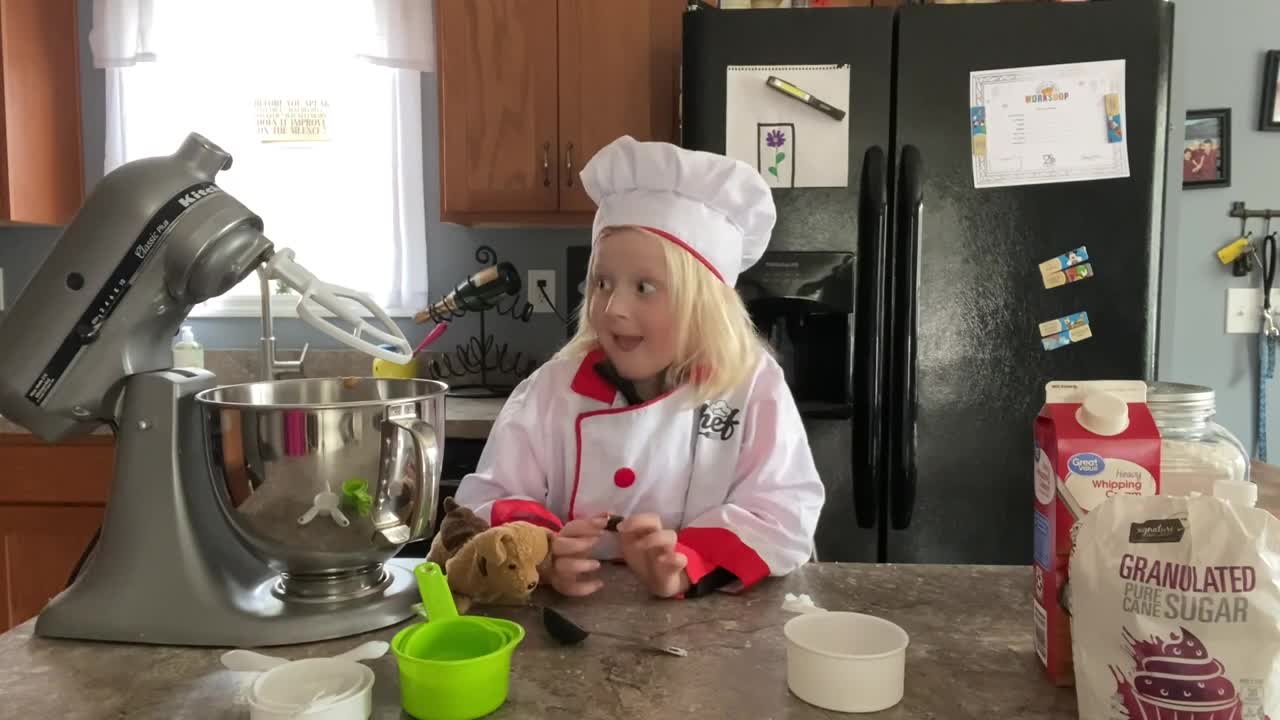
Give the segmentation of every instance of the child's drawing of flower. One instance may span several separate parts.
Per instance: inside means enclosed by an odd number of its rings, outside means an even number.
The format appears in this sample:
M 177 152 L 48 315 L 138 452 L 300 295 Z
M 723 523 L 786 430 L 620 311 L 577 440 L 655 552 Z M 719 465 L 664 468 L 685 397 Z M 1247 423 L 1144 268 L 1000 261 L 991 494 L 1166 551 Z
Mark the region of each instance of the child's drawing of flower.
M 786 144 L 786 135 L 781 129 L 774 129 L 767 133 L 765 139 L 766 145 L 776 151 L 774 157 L 772 165 L 767 168 L 769 173 L 775 177 L 779 177 L 779 167 L 786 157 L 786 153 L 780 149 Z

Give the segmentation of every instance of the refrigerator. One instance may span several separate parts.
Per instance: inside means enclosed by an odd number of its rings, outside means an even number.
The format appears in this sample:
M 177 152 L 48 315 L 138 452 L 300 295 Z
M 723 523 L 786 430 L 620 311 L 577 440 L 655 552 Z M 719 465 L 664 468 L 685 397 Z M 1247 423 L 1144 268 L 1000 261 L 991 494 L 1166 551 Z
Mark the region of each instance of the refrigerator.
M 853 418 L 840 425 L 806 419 L 806 430 L 829 495 L 816 539 L 819 560 L 910 563 L 1031 564 L 1033 551 L 1033 425 L 1049 379 L 1155 379 L 1163 206 L 1169 118 L 1173 4 L 1157 0 L 1103 0 L 1093 2 L 739 10 L 692 6 L 684 16 L 681 144 L 689 148 L 726 153 L 729 66 L 848 65 L 848 186 L 774 188 L 779 219 L 768 251 L 855 252 Z M 1127 178 L 975 187 L 971 72 L 1123 59 Z M 1048 289 L 1039 265 L 1084 245 L 1094 275 Z M 1046 351 L 1040 323 L 1087 311 L 1092 338 Z

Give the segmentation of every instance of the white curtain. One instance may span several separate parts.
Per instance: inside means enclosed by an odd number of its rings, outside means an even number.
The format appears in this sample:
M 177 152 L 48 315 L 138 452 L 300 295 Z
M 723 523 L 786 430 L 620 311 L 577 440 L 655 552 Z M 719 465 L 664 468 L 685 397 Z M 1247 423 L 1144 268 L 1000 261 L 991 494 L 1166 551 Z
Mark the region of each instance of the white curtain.
M 129 67 L 138 62 L 155 61 L 155 56 L 151 33 L 154 8 L 153 0 L 95 0 L 93 6 L 93 21 L 89 39 L 95 68 Z
M 376 64 L 425 72 L 434 72 L 436 59 L 434 21 L 434 0 L 369 0 L 372 4 L 366 14 L 366 28 L 362 33 L 362 43 L 357 52 L 360 57 Z
M 323 280 L 358 288 L 398 315 L 427 305 L 426 230 L 423 170 L 420 73 L 435 68 L 432 0 L 221 0 L 209 4 L 180 0 L 94 0 L 94 65 L 106 68 L 106 173 L 135 158 L 171 153 L 188 131 L 201 132 L 233 154 L 235 165 L 219 177 L 219 184 L 263 217 L 267 234 L 280 247 L 294 248 L 300 262 Z M 278 142 L 263 138 L 263 102 L 300 102 L 323 105 L 327 136 L 311 142 Z M 253 279 L 205 309 L 222 314 L 252 313 L 257 281 Z

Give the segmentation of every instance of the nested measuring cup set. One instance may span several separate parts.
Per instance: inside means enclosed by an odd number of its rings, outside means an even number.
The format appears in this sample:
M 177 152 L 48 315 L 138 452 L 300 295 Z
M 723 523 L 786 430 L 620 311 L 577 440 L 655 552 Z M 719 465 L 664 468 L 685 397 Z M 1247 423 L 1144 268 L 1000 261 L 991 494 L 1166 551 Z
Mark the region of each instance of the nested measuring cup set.
M 360 661 L 379 659 L 389 648 L 397 660 L 402 708 L 418 720 L 469 720 L 490 714 L 504 703 L 508 694 L 512 653 L 526 635 L 523 626 L 504 619 L 459 615 L 442 571 L 436 563 L 420 564 L 414 571 L 429 621 L 414 624 L 398 632 L 389 644 L 378 641 L 367 642 L 337 657 L 289 661 L 244 650 L 233 650 L 223 655 L 222 663 L 231 670 L 261 672 L 248 688 L 247 699 L 252 720 L 283 720 L 290 717 L 311 720 L 364 720 L 371 715 L 374 672 Z

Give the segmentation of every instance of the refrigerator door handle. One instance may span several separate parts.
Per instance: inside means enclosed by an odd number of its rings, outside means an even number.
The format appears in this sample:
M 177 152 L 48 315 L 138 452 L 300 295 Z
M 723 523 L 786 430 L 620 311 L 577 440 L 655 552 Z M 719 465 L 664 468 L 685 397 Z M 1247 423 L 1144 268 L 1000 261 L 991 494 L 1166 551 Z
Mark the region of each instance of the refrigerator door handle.
M 917 491 L 916 460 L 916 411 L 917 403 L 916 380 L 916 340 L 918 312 L 917 302 L 923 214 L 923 161 L 919 148 L 906 144 L 902 147 L 898 192 L 896 200 L 898 216 L 896 225 L 901 251 L 895 269 L 895 346 L 897 421 L 894 433 L 897 440 L 889 480 L 889 513 L 892 530 L 906 529 L 911 523 Z
M 880 512 L 878 489 L 884 475 L 884 363 L 883 359 L 887 341 L 886 317 L 878 309 L 883 308 L 887 297 L 888 265 L 888 224 L 886 162 L 885 153 L 879 146 L 871 146 L 864 155 L 859 202 L 858 229 L 860 248 L 858 294 L 855 323 L 858 351 L 850 365 L 855 394 L 856 430 L 858 434 L 852 459 L 853 498 L 856 522 L 863 529 L 877 526 Z

